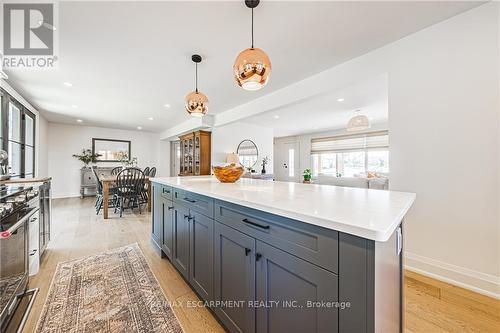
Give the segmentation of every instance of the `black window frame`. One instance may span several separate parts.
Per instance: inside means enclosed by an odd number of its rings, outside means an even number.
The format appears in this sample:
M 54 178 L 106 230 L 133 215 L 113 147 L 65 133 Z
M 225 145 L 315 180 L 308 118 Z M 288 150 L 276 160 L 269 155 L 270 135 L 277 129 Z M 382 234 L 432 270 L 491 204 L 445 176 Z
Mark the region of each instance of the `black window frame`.
M 18 100 L 11 95 L 4 89 L 0 87 L 0 94 L 2 95 L 1 104 L 1 116 L 2 136 L 0 144 L 1 149 L 6 151 L 11 156 L 8 148 L 9 141 L 15 142 L 21 144 L 21 157 L 20 161 L 21 165 L 20 175 L 13 175 L 13 178 L 24 178 L 29 174 L 32 178 L 36 177 L 36 171 L 35 167 L 36 163 L 36 122 L 37 118 L 36 115 L 27 108 Z M 9 140 L 9 103 L 14 104 L 20 111 L 20 118 L 21 120 L 19 124 L 20 136 L 20 142 L 12 140 Z M 31 145 L 26 144 L 26 118 L 27 116 L 33 119 L 33 144 Z M 33 148 L 32 165 L 32 173 L 26 173 L 26 155 L 25 157 L 26 146 Z

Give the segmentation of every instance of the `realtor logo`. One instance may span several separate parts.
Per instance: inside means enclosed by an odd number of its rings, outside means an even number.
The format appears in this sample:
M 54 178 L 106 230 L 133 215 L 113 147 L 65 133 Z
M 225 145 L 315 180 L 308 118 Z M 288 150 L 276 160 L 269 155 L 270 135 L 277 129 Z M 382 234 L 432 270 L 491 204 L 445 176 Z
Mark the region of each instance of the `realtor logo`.
M 56 33 L 55 18 L 55 5 L 52 3 L 3 3 L 3 53 L 4 57 L 2 60 L 3 67 L 8 69 L 21 68 L 54 68 L 54 61 L 58 59 L 55 55 L 55 37 Z

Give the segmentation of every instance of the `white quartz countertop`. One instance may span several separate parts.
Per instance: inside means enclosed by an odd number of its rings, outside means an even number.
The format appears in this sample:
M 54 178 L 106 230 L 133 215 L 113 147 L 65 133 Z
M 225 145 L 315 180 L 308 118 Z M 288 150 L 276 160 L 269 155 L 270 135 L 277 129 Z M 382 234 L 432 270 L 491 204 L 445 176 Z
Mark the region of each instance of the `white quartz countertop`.
M 228 202 L 298 220 L 307 223 L 377 241 L 387 241 L 400 223 L 412 205 L 416 197 L 415 193 L 343 187 L 324 185 L 295 183 L 242 178 L 237 183 L 221 183 L 213 176 L 199 176 L 197 177 L 176 177 L 152 178 L 152 182 L 171 186 Z

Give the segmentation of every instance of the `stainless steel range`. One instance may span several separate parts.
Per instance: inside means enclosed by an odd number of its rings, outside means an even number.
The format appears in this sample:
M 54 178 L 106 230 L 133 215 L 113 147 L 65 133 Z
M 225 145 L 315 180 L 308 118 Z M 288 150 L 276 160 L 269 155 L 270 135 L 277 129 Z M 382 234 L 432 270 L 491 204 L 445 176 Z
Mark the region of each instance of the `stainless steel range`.
M 7 186 L 0 187 L 0 332 L 20 332 L 35 298 L 37 290 L 27 290 L 28 280 L 28 257 L 29 225 L 30 219 L 38 219 L 39 205 L 38 190 L 31 187 Z

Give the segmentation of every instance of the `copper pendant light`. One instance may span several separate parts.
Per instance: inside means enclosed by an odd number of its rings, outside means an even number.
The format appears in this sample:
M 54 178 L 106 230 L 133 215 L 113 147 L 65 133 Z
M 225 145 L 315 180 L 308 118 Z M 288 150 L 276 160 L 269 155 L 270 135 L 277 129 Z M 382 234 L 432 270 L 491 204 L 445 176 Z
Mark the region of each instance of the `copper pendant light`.
M 239 86 L 248 91 L 253 91 L 261 89 L 268 81 L 271 71 L 271 63 L 269 57 L 262 49 L 254 48 L 253 19 L 253 9 L 258 6 L 260 0 L 245 0 L 246 6 L 252 10 L 252 43 L 251 47 L 242 51 L 236 58 L 233 68 L 235 79 Z
M 195 117 L 201 117 L 208 112 L 208 105 L 209 101 L 206 95 L 198 91 L 198 81 L 197 66 L 202 60 L 202 56 L 194 54 L 191 58 L 195 65 L 195 78 L 196 86 L 195 90 L 187 95 L 185 99 L 185 107 L 187 112 L 191 115 Z

